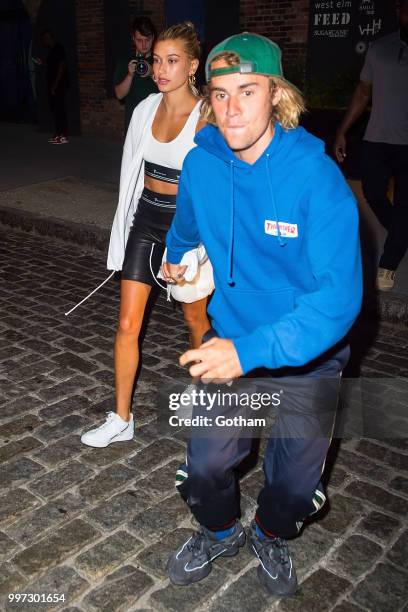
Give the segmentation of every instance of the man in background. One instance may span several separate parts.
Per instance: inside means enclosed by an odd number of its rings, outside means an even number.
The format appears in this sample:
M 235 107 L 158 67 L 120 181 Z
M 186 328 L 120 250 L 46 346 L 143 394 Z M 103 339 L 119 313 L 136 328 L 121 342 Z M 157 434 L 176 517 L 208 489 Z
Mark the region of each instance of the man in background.
M 131 57 L 121 58 L 117 64 L 114 75 L 114 80 L 115 94 L 119 100 L 124 100 L 125 112 L 125 132 L 127 131 L 134 109 L 142 100 L 152 93 L 157 93 L 157 88 L 152 78 L 152 73 L 151 69 L 152 61 L 152 54 L 151 52 L 156 35 L 156 31 L 154 25 L 150 19 L 143 16 L 135 18 L 132 25 L 132 38 L 135 49 L 135 53 Z
M 53 116 L 54 126 L 54 133 L 49 142 L 54 145 L 64 144 L 68 144 L 67 131 L 67 121 L 66 96 L 69 86 L 69 75 L 65 50 L 61 44 L 57 41 L 53 33 L 49 30 L 44 30 L 41 36 L 41 41 L 44 48 L 49 49 L 47 57 L 45 61 L 40 58 L 33 58 L 34 63 L 41 66 L 45 64 L 46 76 L 46 84 L 50 109 Z
M 395 273 L 408 248 L 408 0 L 401 0 L 399 7 L 399 29 L 393 33 L 375 41 L 368 50 L 358 84 L 343 120 L 338 130 L 335 145 L 335 155 L 340 164 L 346 156 L 346 133 L 364 111 L 371 100 L 372 108 L 369 122 L 364 136 L 362 156 L 362 184 L 364 195 L 373 211 L 388 233 L 379 263 L 376 285 L 379 290 L 386 291 L 393 289 L 395 280 Z M 392 204 L 387 195 L 390 178 L 394 178 L 394 195 Z

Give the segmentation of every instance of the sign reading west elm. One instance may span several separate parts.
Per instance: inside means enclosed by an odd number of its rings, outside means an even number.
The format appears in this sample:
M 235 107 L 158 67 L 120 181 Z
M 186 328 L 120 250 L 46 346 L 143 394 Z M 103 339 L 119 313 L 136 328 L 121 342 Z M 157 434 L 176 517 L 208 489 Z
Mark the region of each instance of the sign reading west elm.
M 369 43 L 378 37 L 383 36 L 397 29 L 397 21 L 394 0 L 310 0 L 307 74 L 309 78 L 319 79 L 329 83 L 334 81 L 339 74 L 351 74 L 358 78 Z

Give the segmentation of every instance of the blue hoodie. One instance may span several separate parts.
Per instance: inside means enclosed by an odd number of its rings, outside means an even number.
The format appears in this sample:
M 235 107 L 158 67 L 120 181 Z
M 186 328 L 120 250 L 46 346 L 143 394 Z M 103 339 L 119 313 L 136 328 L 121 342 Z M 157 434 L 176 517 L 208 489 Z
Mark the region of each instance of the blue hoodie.
M 214 268 L 215 292 L 208 308 L 213 326 L 220 337 L 233 339 L 244 374 L 257 367 L 278 368 L 285 366 L 302 366 L 326 352 L 345 336 L 359 313 L 362 295 L 362 280 L 357 209 L 354 196 L 337 167 L 325 153 L 323 143 L 300 127 L 286 131 L 277 123 L 272 141 L 258 160 L 252 165 L 238 159 L 230 148 L 217 128 L 209 125 L 197 133 L 195 140 L 197 145 L 185 158 L 179 186 L 176 213 L 167 238 L 167 260 L 178 264 L 185 252 L 203 242 Z

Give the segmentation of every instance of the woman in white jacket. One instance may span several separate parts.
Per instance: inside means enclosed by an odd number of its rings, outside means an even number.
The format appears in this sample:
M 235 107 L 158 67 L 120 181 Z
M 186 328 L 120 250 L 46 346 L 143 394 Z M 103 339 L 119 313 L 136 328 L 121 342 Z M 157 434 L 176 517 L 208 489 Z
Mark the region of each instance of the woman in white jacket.
M 194 145 L 194 134 L 204 125 L 200 123 L 200 100 L 194 87 L 196 71 L 199 63 L 200 47 L 194 26 L 187 22 L 168 29 L 159 35 L 153 52 L 153 77 L 161 93 L 149 96 L 136 107 L 128 130 L 123 153 L 121 172 L 119 202 L 112 228 L 107 267 L 112 270 L 121 270 L 121 297 L 119 321 L 115 344 L 116 413 L 110 412 L 104 425 L 83 434 L 81 442 L 94 447 L 104 447 L 113 442 L 133 439 L 134 430 L 133 416 L 130 411 L 133 386 L 139 361 L 139 335 L 149 296 L 156 283 L 156 275 L 159 271 L 165 246 L 165 237 L 174 216 L 178 181 L 185 156 Z M 182 303 L 185 318 L 189 328 L 191 347 L 199 347 L 203 335 L 210 327 L 206 312 L 207 298 L 188 304 Z

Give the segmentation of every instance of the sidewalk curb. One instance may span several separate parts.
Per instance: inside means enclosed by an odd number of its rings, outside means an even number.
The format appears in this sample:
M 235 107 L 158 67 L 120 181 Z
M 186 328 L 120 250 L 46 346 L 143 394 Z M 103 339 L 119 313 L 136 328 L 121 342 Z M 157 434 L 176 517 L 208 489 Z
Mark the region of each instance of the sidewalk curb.
M 31 212 L 5 207 L 0 207 L 0 224 L 27 232 L 58 239 L 103 252 L 107 252 L 110 234 L 110 230 L 98 227 L 93 225 L 73 222 L 66 220 L 57 219 L 52 217 L 45 217 Z
M 106 253 L 109 245 L 110 230 L 87 224 L 82 224 L 54 218 L 44 217 L 28 211 L 17 210 L 12 208 L 0 207 L 0 224 L 23 231 L 58 239 L 91 249 Z M 380 294 L 374 293 L 365 295 L 362 310 L 365 316 L 381 321 L 408 326 L 408 299 L 400 294 Z

